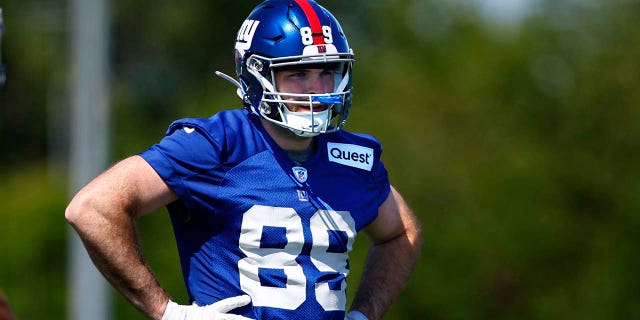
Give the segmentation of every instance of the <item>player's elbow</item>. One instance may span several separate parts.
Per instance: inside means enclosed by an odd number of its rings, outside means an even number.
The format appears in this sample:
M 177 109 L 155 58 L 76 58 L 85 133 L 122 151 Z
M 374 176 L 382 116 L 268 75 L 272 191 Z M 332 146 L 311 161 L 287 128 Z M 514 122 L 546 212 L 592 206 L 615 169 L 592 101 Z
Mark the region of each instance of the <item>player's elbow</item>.
M 67 222 L 75 228 L 81 227 L 84 224 L 90 219 L 91 219 L 90 215 L 93 210 L 91 208 L 93 207 L 91 198 L 85 194 L 81 192 L 74 197 L 67 206 L 65 210 L 65 218 Z
M 410 238 L 412 243 L 413 243 L 417 246 L 421 246 L 422 242 L 422 233 L 421 229 L 420 224 L 416 216 L 412 213 L 411 213 L 409 221 L 406 226 L 406 230 L 409 235 Z
M 77 197 L 74 197 L 72 201 L 68 204 L 65 210 L 65 218 L 67 222 L 73 226 L 77 225 L 79 222 L 82 216 L 81 211 L 82 213 L 81 205 L 77 199 Z
M 403 231 L 401 235 L 402 241 L 407 249 L 413 255 L 419 255 L 422 247 L 423 239 L 420 224 L 417 218 L 411 210 L 407 210 L 403 215 Z
M 414 247 L 414 251 L 419 254 L 421 250 L 423 243 L 423 238 L 421 229 L 417 223 L 416 223 L 415 227 L 412 232 L 409 232 L 409 240 L 413 247 Z

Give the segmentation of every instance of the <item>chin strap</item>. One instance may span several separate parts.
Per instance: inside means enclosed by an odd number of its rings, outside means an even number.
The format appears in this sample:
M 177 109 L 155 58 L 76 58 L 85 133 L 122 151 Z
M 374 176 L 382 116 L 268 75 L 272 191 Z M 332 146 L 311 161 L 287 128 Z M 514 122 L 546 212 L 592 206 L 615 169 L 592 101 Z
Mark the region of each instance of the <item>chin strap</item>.
M 240 83 L 235 79 L 230 76 L 229 76 L 224 73 L 219 71 L 214 71 L 217 76 L 222 78 L 233 84 L 237 89 L 236 93 L 241 100 L 244 99 L 245 93 Z

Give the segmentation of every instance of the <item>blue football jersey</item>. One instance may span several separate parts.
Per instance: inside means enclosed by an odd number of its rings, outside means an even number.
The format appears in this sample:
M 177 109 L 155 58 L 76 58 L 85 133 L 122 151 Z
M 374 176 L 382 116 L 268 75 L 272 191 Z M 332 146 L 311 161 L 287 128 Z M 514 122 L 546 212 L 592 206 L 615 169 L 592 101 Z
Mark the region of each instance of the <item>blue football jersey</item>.
M 316 136 L 316 152 L 306 161 L 298 166 L 270 137 L 257 117 L 244 110 L 222 111 L 209 119 L 184 119 L 172 123 L 165 138 L 141 154 L 180 199 L 168 206 L 178 247 L 184 279 L 191 300 L 199 305 L 207 305 L 229 297 L 248 293 L 252 300 L 250 305 L 234 311 L 247 317 L 258 319 L 344 319 L 346 303 L 346 278 L 349 271 L 348 256 L 357 232 L 377 217 L 378 208 L 390 193 L 390 187 L 386 170 L 380 159 L 382 147 L 373 137 L 340 131 Z

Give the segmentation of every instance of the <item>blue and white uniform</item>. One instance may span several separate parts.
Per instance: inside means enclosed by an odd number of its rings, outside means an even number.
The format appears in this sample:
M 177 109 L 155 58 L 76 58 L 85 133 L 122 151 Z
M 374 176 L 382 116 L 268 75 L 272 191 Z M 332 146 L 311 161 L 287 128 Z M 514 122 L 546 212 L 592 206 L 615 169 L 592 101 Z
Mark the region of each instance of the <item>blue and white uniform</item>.
M 174 229 L 186 286 L 191 299 L 199 305 L 207 305 L 226 298 L 244 294 L 252 296 L 251 305 L 236 310 L 247 317 L 258 319 L 344 319 L 346 303 L 346 277 L 349 271 L 348 255 L 358 231 L 377 218 L 378 208 L 391 192 L 387 172 L 380 158 L 382 147 L 373 137 L 340 131 L 317 136 L 317 151 L 301 165 L 295 164 L 267 133 L 257 117 L 242 109 L 221 112 L 208 119 L 182 119 L 171 124 L 164 139 L 141 154 L 180 199 L 168 206 Z

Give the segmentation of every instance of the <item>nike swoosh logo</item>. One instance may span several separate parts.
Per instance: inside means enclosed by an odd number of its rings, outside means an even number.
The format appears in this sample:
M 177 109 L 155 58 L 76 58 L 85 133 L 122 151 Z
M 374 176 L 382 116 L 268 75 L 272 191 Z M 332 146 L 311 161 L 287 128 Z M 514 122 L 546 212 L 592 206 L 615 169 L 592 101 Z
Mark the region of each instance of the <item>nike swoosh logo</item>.
M 190 134 L 194 132 L 196 130 L 193 128 L 187 127 L 183 127 L 184 131 L 188 134 Z

